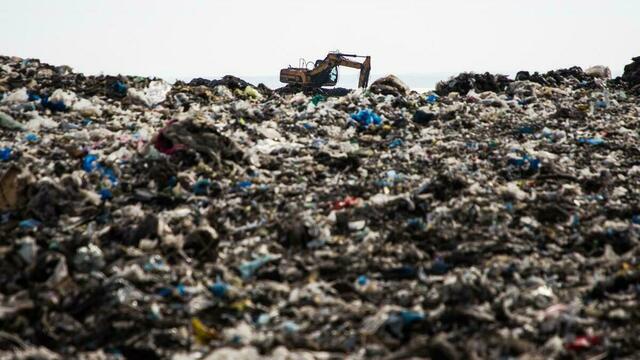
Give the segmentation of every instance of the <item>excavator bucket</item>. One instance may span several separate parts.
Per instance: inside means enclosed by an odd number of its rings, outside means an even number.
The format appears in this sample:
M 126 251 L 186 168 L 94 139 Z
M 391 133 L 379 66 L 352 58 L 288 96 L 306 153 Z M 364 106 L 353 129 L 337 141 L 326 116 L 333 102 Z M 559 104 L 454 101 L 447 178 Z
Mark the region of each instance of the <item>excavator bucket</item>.
M 358 87 L 361 88 L 367 88 L 370 74 L 371 67 L 370 60 L 370 56 L 367 56 L 362 64 L 362 67 L 360 73 Z

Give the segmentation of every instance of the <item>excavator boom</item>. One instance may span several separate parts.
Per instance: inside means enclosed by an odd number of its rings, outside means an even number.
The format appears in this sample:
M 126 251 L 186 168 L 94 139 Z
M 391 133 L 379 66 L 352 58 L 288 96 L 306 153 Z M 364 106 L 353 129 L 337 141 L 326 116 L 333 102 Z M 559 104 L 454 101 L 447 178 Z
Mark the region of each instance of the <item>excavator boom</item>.
M 371 66 L 370 63 L 370 56 L 360 56 L 352 54 L 335 53 L 331 52 L 322 60 L 317 60 L 313 69 L 291 67 L 281 70 L 280 77 L 281 82 L 304 88 L 319 88 L 323 86 L 335 86 L 338 79 L 338 67 L 343 66 L 360 70 L 358 87 L 367 88 Z M 357 62 L 348 58 L 364 58 L 364 62 Z

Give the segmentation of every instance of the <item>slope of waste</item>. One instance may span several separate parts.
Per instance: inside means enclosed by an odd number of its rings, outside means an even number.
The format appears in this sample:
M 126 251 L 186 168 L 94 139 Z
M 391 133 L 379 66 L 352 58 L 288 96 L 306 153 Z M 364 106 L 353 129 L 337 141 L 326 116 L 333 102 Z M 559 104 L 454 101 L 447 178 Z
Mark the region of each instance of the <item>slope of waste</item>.
M 517 80 L 490 74 L 462 74 L 439 84 L 436 92 L 421 94 L 410 90 L 394 75 L 342 96 L 283 94 L 230 77 L 171 84 L 155 79 L 127 76 L 88 76 L 32 59 L 0 57 L 0 358 L 5 359 L 460 359 L 637 358 L 640 351 L 640 247 L 640 108 L 637 60 L 622 79 L 610 79 L 606 67 L 565 69 L 544 74 L 520 72 Z

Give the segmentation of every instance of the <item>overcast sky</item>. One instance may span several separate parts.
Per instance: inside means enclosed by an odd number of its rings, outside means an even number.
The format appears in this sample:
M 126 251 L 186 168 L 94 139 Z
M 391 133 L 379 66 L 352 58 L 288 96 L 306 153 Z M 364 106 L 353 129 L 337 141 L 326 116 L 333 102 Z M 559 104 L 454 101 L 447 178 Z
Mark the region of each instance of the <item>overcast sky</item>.
M 396 0 L 390 1 L 368 0 L 245 0 L 143 0 L 77 0 L 8 0 L 3 2 L 0 14 L 0 52 L 5 55 L 37 58 L 56 65 L 68 64 L 78 71 L 93 73 L 152 75 L 170 78 L 232 74 L 244 76 L 276 76 L 281 67 L 297 64 L 300 56 L 310 60 L 324 57 L 328 51 L 335 50 L 372 56 L 373 73 L 417 74 L 450 73 L 465 71 L 486 71 L 510 73 L 520 69 L 547 70 L 574 65 L 606 64 L 618 75 L 631 57 L 640 55 L 640 0 L 543 0 L 527 1 L 505 0 Z

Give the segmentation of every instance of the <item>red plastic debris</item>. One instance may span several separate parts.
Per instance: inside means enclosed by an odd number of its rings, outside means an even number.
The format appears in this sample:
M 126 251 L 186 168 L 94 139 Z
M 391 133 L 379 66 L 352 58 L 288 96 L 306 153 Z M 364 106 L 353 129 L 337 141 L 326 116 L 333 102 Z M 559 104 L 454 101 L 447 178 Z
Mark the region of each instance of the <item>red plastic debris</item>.
M 158 134 L 155 139 L 154 145 L 157 150 L 167 155 L 171 155 L 178 151 L 186 149 L 186 146 L 182 144 L 174 144 L 171 140 L 164 136 L 164 131 L 176 121 L 171 121 L 164 129 L 160 130 Z
M 600 343 L 602 338 L 599 336 L 592 335 L 590 336 L 580 336 L 574 339 L 572 342 L 565 344 L 566 349 L 575 351 L 587 349 Z
M 354 197 L 348 196 L 343 200 L 334 202 L 333 205 L 333 209 L 336 210 L 347 208 L 356 205 L 359 199 Z

